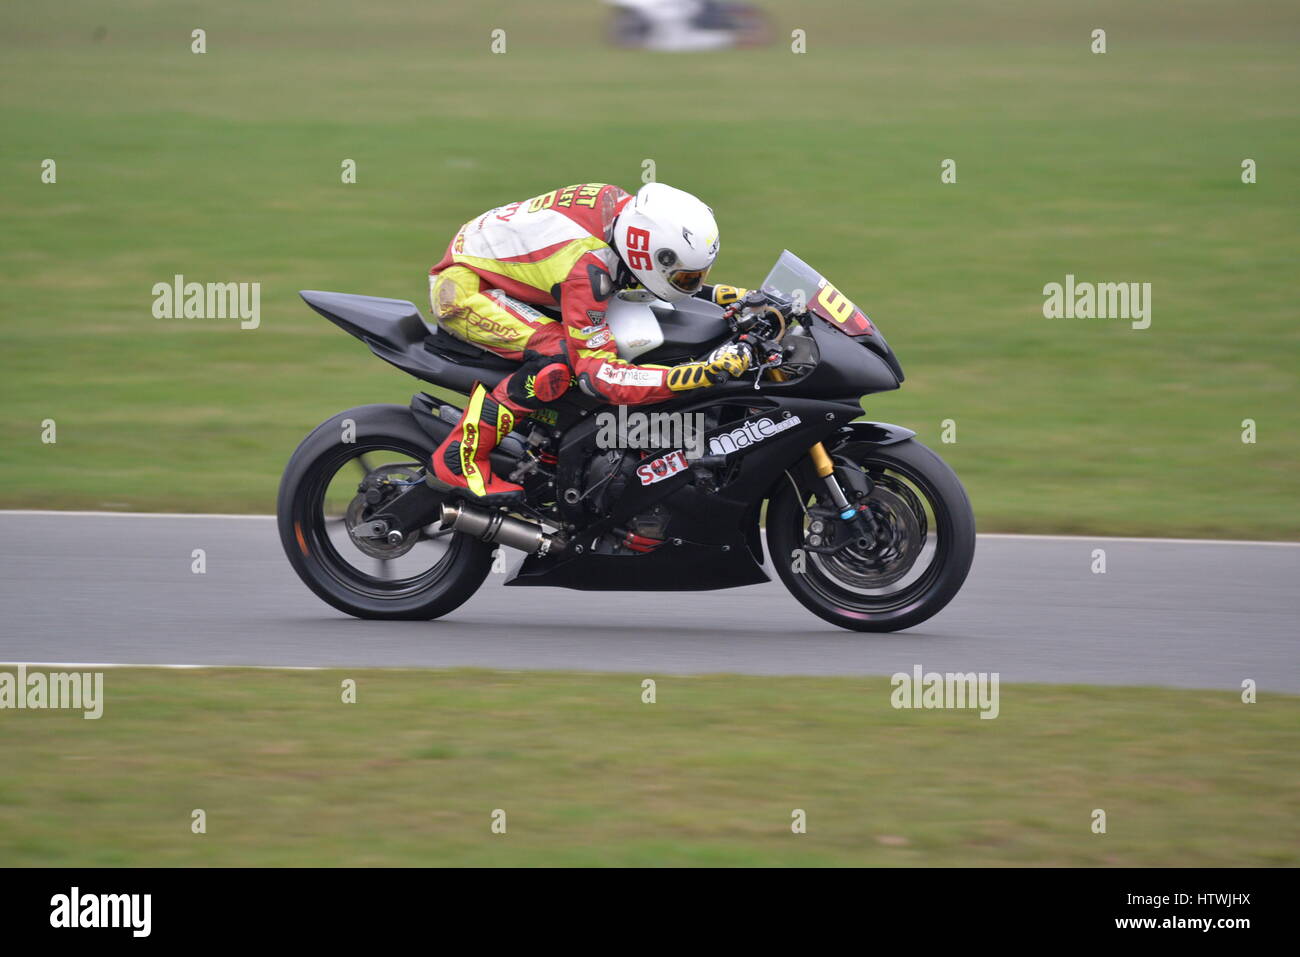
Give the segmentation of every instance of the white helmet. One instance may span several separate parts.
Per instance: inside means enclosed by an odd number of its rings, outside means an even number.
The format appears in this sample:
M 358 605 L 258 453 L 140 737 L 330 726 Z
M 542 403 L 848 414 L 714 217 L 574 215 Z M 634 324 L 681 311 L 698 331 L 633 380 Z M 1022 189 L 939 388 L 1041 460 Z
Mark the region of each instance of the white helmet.
M 711 209 L 691 194 L 660 183 L 649 183 L 641 188 L 622 210 L 614 224 L 614 245 L 623 262 L 642 285 L 660 299 L 670 302 L 686 298 L 701 288 L 719 250 L 718 228 Z

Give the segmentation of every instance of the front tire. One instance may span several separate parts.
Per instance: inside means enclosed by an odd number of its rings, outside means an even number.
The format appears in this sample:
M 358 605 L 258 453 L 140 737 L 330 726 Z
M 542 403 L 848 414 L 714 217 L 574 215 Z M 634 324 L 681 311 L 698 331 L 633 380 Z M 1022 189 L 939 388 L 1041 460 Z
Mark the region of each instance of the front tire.
M 967 494 L 954 472 L 939 456 L 912 438 L 886 447 L 852 439 L 831 450 L 839 467 L 859 467 L 871 480 L 873 490 L 867 502 L 882 536 L 868 546 L 852 545 L 830 556 L 806 551 L 806 506 L 825 496 L 820 487 L 803 484 L 790 473 L 769 502 L 766 533 L 771 556 L 780 577 L 798 601 L 821 618 L 846 629 L 871 632 L 891 632 L 915 626 L 935 615 L 951 601 L 967 578 L 975 547 L 975 521 Z
M 353 526 L 366 515 L 357 484 L 387 479 L 386 489 L 420 479 L 428 471 L 433 442 L 413 420 L 410 410 L 397 405 L 371 405 L 343 412 L 320 425 L 298 446 L 285 469 L 278 496 L 277 515 L 281 543 L 294 570 L 314 593 L 337 609 L 362 619 L 430 620 L 449 613 L 471 597 L 491 570 L 492 546 L 462 534 L 418 529 L 409 538 L 419 537 L 389 551 L 383 542 L 357 541 Z

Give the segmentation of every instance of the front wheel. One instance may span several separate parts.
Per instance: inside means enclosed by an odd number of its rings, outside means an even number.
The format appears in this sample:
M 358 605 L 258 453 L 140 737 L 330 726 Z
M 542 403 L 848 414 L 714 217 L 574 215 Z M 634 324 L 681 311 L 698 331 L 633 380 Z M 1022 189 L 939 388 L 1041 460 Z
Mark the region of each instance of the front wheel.
M 433 444 L 402 406 L 373 405 L 351 410 L 324 422 L 305 439 L 289 460 L 281 483 L 277 507 L 280 537 L 287 557 L 303 582 L 324 601 L 351 615 L 367 619 L 433 619 L 454 610 L 472 596 L 491 570 L 492 547 L 463 533 L 442 529 L 431 514 L 430 523 L 391 543 L 374 524 L 388 502 L 412 484 L 425 481 Z
M 812 527 L 820 517 L 809 509 L 827 500 L 825 489 L 789 474 L 769 503 L 766 534 L 773 561 L 782 580 L 797 600 L 819 617 L 849 630 L 887 632 L 909 628 L 930 618 L 947 605 L 962 586 L 972 562 L 975 543 L 975 519 L 966 492 L 952 469 L 936 454 L 917 441 L 910 439 L 886 446 L 850 441 L 832 450 L 839 476 L 844 469 L 857 469 L 866 476 L 851 483 L 841 479 L 841 485 L 869 489 L 858 503 L 867 507 L 862 531 L 833 553 L 808 550 L 821 540 Z

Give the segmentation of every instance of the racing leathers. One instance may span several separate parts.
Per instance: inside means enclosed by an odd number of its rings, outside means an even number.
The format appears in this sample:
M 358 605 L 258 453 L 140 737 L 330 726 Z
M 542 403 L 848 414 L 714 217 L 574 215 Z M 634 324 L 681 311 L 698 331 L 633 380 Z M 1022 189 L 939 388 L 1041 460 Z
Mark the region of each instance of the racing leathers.
M 438 479 L 487 500 L 515 498 L 522 489 L 492 474 L 488 455 L 500 438 L 511 430 L 514 418 L 555 400 L 574 383 L 586 393 L 616 406 L 663 402 L 677 392 L 709 385 L 743 371 L 745 360 L 738 352 L 674 367 L 632 364 L 620 358 L 604 313 L 613 294 L 635 283 L 612 246 L 614 221 L 631 196 L 616 185 L 577 184 L 492 209 L 461 227 L 430 274 L 431 305 L 438 324 L 456 337 L 523 364 L 489 392 L 477 384 L 462 421 L 432 457 Z M 697 294 L 721 303 L 735 302 L 745 291 L 727 286 L 704 286 Z M 534 307 L 558 308 L 562 317 L 558 322 Z

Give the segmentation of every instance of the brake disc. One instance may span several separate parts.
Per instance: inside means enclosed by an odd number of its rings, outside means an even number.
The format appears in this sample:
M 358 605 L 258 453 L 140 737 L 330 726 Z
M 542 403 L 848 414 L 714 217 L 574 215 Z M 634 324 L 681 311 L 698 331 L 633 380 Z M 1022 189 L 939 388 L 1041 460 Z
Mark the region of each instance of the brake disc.
M 345 527 L 351 540 L 361 552 L 376 559 L 391 560 L 407 554 L 421 538 L 422 530 L 416 529 L 404 537 L 402 542 L 390 544 L 386 537 L 373 535 L 374 525 L 373 516 L 382 512 L 383 506 L 409 483 L 423 480 L 422 473 L 407 466 L 386 465 L 370 470 L 358 486 L 358 493 L 349 504 L 344 516 Z M 379 496 L 377 501 L 371 501 L 376 492 Z
M 874 539 L 864 544 L 862 539 L 855 540 L 832 555 L 822 557 L 828 572 L 843 582 L 863 588 L 884 588 L 897 582 L 907 575 L 920 555 L 925 541 L 924 518 L 916 512 L 908 498 L 883 482 L 877 481 L 867 502 L 876 526 Z

